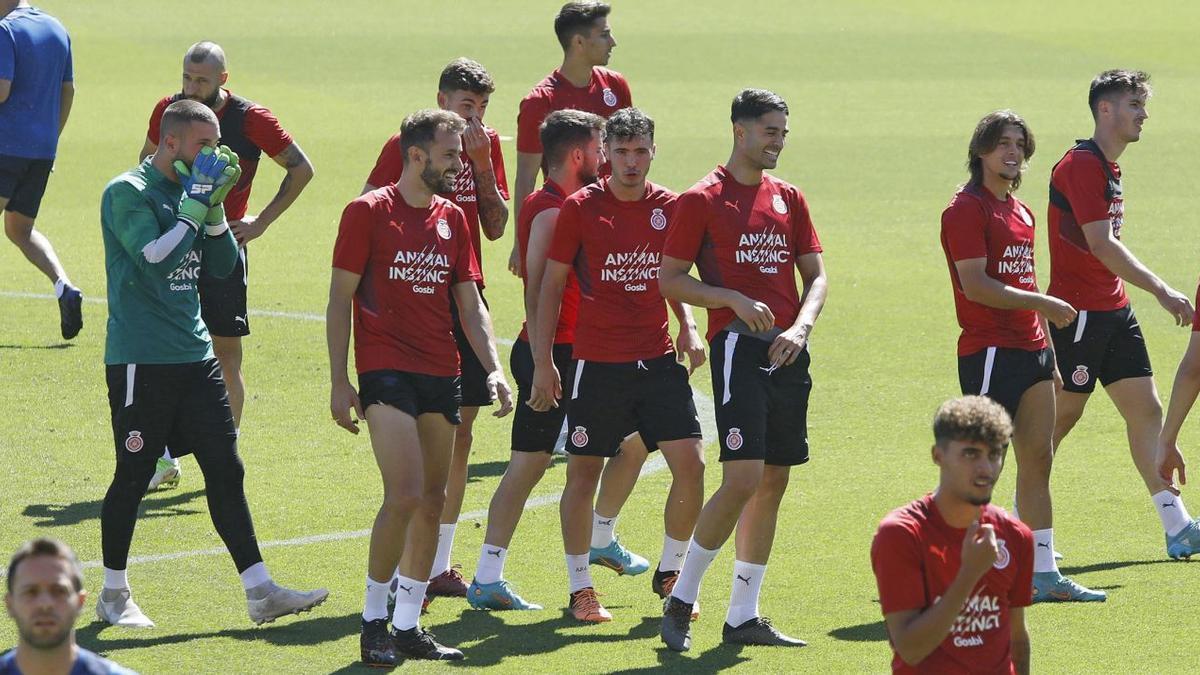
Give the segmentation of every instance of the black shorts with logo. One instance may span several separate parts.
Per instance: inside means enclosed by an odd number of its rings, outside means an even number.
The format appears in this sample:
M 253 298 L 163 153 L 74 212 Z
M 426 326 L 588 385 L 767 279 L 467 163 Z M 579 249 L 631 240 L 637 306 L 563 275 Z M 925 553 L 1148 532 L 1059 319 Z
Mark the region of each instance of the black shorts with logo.
M 201 272 L 198 284 L 202 318 L 208 328 L 211 335 L 221 337 L 241 337 L 251 334 L 248 322 L 247 297 L 248 275 L 247 248 L 239 247 L 237 259 L 233 271 L 224 279 Z
M 676 361 L 674 353 L 647 360 L 616 363 L 577 360 L 570 388 L 570 402 L 567 414 L 567 451 L 575 455 L 613 457 L 617 455 L 622 441 L 632 432 L 637 431 L 651 451 L 664 441 L 703 437 L 688 378 L 687 369 Z
M 807 432 L 807 411 L 812 382 L 809 372 L 810 356 L 806 346 L 792 365 L 773 369 L 767 356 L 771 342 L 729 331 L 722 331 L 713 337 L 710 347 L 710 362 L 721 461 L 742 460 L 763 460 L 767 465 L 788 466 L 806 463 L 810 459 Z
M 1073 323 L 1061 329 L 1050 326 L 1058 367 L 1064 381 L 1064 390 L 1076 393 L 1092 393 L 1097 379 L 1104 387 L 1121 379 L 1152 376 L 1152 370 L 1143 335 L 1131 305 L 1109 311 L 1093 311 L 1081 310 Z
M 553 452 L 563 434 L 569 399 L 566 395 L 560 402 L 558 406 L 542 413 L 535 411 L 526 404 L 531 396 L 534 366 L 530 345 L 527 341 L 519 339 L 514 342 L 510 357 L 510 370 L 517 386 L 517 398 L 513 416 L 511 436 L 511 450 L 522 452 Z M 563 383 L 573 382 L 574 363 L 571 358 L 572 344 L 555 344 L 552 348 L 553 360 Z
M 460 357 L 462 400 L 461 405 L 467 407 L 480 407 L 489 406 L 493 404 L 487 385 L 488 374 L 471 345 L 462 328 L 456 303 L 451 299 L 451 308 L 453 323 L 453 331 Z M 481 289 L 480 294 L 485 307 L 489 307 Z
M 461 418 L 459 410 L 461 399 L 459 377 L 437 376 L 387 369 L 367 371 L 359 375 L 359 398 L 364 410 L 374 404 L 388 405 L 415 418 L 425 413 L 441 413 L 452 424 L 461 424 Z
M 119 364 L 105 366 L 112 426 L 118 463 L 125 462 L 155 463 L 168 445 L 174 457 L 195 453 L 236 453 L 236 430 L 219 362 L 214 357 L 201 362 L 181 364 Z
M 1021 397 L 1027 389 L 1040 382 L 1053 379 L 1055 364 L 1049 347 L 1034 351 L 1009 348 L 988 347 L 984 350 L 958 358 L 958 367 L 961 392 L 965 395 L 981 395 L 992 399 L 1004 407 L 1015 420 Z
M 54 159 L 32 159 L 0 154 L 0 197 L 9 200 L 4 210 L 22 214 L 32 219 L 36 218 L 47 186 L 49 177 L 54 163 Z

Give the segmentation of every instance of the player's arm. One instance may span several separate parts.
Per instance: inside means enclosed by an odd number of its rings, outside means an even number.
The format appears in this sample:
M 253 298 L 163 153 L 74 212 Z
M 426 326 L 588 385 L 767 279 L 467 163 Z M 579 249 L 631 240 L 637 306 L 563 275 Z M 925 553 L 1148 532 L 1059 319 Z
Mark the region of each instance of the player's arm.
M 1019 309 L 1036 311 L 1060 328 L 1065 327 L 1075 320 L 1077 312 L 1071 305 L 1055 297 L 1010 286 L 986 274 L 987 259 L 982 257 L 954 261 L 954 265 L 965 296 L 968 300 L 999 309 Z
M 476 187 L 477 207 L 479 215 L 481 230 L 488 240 L 495 241 L 503 235 L 508 218 L 508 209 L 499 189 L 496 171 L 492 161 L 492 143 L 482 123 L 476 118 L 470 118 L 463 135 L 464 147 L 472 164 Z
M 365 419 L 363 409 L 357 394 L 348 377 L 348 357 L 353 297 L 360 283 L 361 275 L 342 269 L 333 267 L 326 316 L 326 333 L 330 367 L 331 394 L 330 401 L 332 417 L 338 425 L 355 434 L 359 433 L 358 420 Z M 351 409 L 356 414 L 356 418 L 351 415 Z
M 518 221 L 520 209 L 528 195 L 534 191 L 537 176 L 541 169 L 542 153 L 517 152 L 517 167 L 513 198 L 513 214 L 514 222 Z M 513 247 L 510 256 L 508 268 L 516 276 L 520 276 L 520 267 L 518 245 L 514 236 Z
M 1026 625 L 1024 615 L 1024 607 L 1010 607 L 1009 619 L 1011 628 L 1010 641 L 1010 653 L 1017 675 L 1029 675 L 1031 663 L 1031 648 L 1030 637 Z
M 531 351 L 535 351 L 536 339 L 535 332 L 538 304 L 548 253 L 553 236 L 555 223 L 559 212 L 558 208 L 550 208 L 538 213 L 532 221 L 526 254 L 525 269 L 526 278 L 524 297 L 527 331 L 531 347 Z
M 11 92 L 12 80 L 8 79 L 0 79 L 0 104 L 6 102 Z
M 735 290 L 709 285 L 690 275 L 692 262 L 664 255 L 660 271 L 659 288 L 662 295 L 669 300 L 676 300 L 695 306 L 710 308 L 730 308 L 754 331 L 766 331 L 774 326 L 774 315 L 766 304 L 754 300 Z
M 65 127 L 69 117 L 73 102 L 75 91 L 73 80 L 62 81 L 60 96 L 59 126 L 58 130 L 60 137 Z
M 484 304 L 475 281 L 469 280 L 455 284 L 452 288 L 456 305 L 458 309 L 464 333 L 481 364 L 488 373 L 487 384 L 491 399 L 499 401 L 501 407 L 492 414 L 496 417 L 503 417 L 512 411 L 513 406 L 511 389 L 506 379 L 496 347 L 490 312 Z
M 296 200 L 316 173 L 311 163 L 299 145 L 293 142 L 277 155 L 272 156 L 272 160 L 287 171 L 276 194 L 262 211 L 256 216 L 249 216 L 229 224 L 239 244 L 244 245 L 248 242 L 263 235 L 269 226 L 279 218 Z
M 233 271 L 236 266 L 238 255 L 238 244 L 226 222 L 212 225 L 206 225 L 206 233 L 201 243 L 202 256 L 201 261 L 202 270 L 212 276 L 223 279 L 228 277 Z
M 542 412 L 558 406 L 557 402 L 562 396 L 560 375 L 553 361 L 552 349 L 555 331 L 559 317 L 563 293 L 570 270 L 568 265 L 547 257 L 540 286 L 535 323 L 530 333 L 533 338 L 534 375 L 531 395 L 527 404 L 536 411 Z
M 1167 483 L 1167 489 L 1176 494 L 1180 492 L 1173 479 L 1173 473 L 1178 472 L 1180 485 L 1186 485 L 1185 463 L 1178 442 L 1178 437 L 1182 427 L 1200 392 L 1200 332 L 1193 331 L 1187 349 L 1178 367 L 1172 388 L 1167 411 L 1159 441 L 1157 466 L 1160 477 Z
M 828 283 L 821 252 L 813 252 L 798 256 L 795 263 L 802 280 L 802 291 L 800 299 L 800 308 L 794 323 L 774 339 L 768 351 L 768 358 L 773 364 L 783 366 L 790 365 L 796 361 L 804 347 L 826 300 Z
M 666 300 L 677 320 L 679 328 L 675 346 L 677 361 L 682 363 L 686 355 L 689 363 L 689 375 L 702 365 L 706 359 L 704 344 L 699 335 L 695 319 L 690 306 L 677 300 Z
M 192 249 L 199 229 L 180 219 L 168 232 L 162 233 L 151 207 L 133 187 L 120 182 L 105 192 L 101 207 L 109 212 L 106 222 L 113 223 L 113 233 L 123 249 L 139 270 L 154 277 L 165 278 L 181 265 L 186 254 Z
M 1135 257 L 1123 243 L 1114 236 L 1110 222 L 1106 219 L 1085 223 L 1082 227 L 1090 252 L 1113 273 L 1125 281 L 1151 293 L 1159 302 L 1162 307 L 1176 319 L 1177 325 L 1184 326 L 1191 324 L 1194 313 L 1194 309 L 1189 298 L 1170 287 Z

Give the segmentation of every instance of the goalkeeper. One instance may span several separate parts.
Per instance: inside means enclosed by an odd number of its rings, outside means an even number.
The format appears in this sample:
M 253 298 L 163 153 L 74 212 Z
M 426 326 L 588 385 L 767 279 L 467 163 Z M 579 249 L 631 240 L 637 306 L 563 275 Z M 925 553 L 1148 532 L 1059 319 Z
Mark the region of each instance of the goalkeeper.
M 244 468 L 237 452 L 237 439 L 226 390 L 206 326 L 201 319 L 197 283 L 201 270 L 223 278 L 234 268 L 238 245 L 226 222 L 221 202 L 241 175 L 236 154 L 218 144 L 219 128 L 215 114 L 202 104 L 183 99 L 164 110 L 158 150 L 141 165 L 109 182 L 102 197 L 101 217 L 106 263 L 109 313 L 105 357 L 112 425 L 116 449 L 116 468 L 101 511 L 104 582 L 96 610 L 98 618 L 118 626 L 149 627 L 154 625 L 133 601 L 126 573 L 138 508 L 166 443 L 175 454 L 194 453 L 203 475 L 211 519 L 233 559 L 245 590 L 250 618 L 257 624 L 309 609 L 324 601 L 328 591 L 297 592 L 275 585 L 262 560 L 243 488 Z

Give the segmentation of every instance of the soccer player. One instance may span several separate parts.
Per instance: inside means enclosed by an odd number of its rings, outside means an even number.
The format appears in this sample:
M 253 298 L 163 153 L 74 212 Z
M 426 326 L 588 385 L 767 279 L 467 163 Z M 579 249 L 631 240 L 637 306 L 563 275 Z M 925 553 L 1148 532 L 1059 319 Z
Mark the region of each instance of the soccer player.
M 1046 334 L 1046 319 L 1061 327 L 1069 324 L 1077 317 L 1074 309 L 1061 299 L 1038 292 L 1034 264 L 1034 218 L 1029 208 L 1012 194 L 1020 185 L 1023 172 L 1035 149 L 1035 141 L 1024 119 L 1008 109 L 989 113 L 978 123 L 968 147 L 969 179 L 942 214 L 941 242 L 949 266 L 957 317 L 962 330 L 958 345 L 960 387 L 964 394 L 986 395 L 1001 404 L 1013 419 L 1013 445 L 1017 463 L 1017 499 L 1024 522 L 1032 528 L 1036 542 L 1033 572 L 1048 590 L 1043 599 L 1066 601 L 1103 601 L 1107 594 L 1082 587 L 1060 574 L 1054 557 L 1050 485 L 1055 387 L 1062 384 Z
M 621 440 L 635 428 L 648 446 L 660 448 L 674 477 L 664 512 L 665 530 L 663 561 L 651 585 L 663 595 L 673 584 L 703 500 L 703 457 L 701 432 L 687 376 L 704 361 L 704 351 L 689 308 L 676 300 L 670 303 L 680 325 L 677 352 L 670 339 L 667 309 L 656 284 L 666 230 L 676 194 L 646 180 L 655 153 L 653 120 L 634 107 L 615 112 L 606 124 L 605 144 L 614 174 L 567 197 L 558 215 L 541 284 L 533 345 L 535 366 L 530 406 L 537 411 L 549 410 L 564 394 L 560 373 L 553 360 L 552 348 L 564 289 L 572 268 L 582 291 L 575 336 L 567 421 L 569 458 L 560 512 L 570 590 L 569 606 L 576 619 L 588 622 L 611 621 L 612 615 L 598 602 L 589 566 L 592 504 L 605 460 L 616 456 Z M 690 369 L 678 363 L 688 357 Z
M 673 651 L 690 649 L 690 619 L 702 577 L 736 526 L 736 555 L 729 606 L 723 629 L 723 641 L 738 644 L 802 646 L 806 643 L 783 634 L 758 612 L 758 598 L 774 538 L 779 506 L 788 485 L 791 467 L 808 461 L 807 409 L 810 390 L 808 339 L 826 298 L 827 282 L 819 241 L 804 197 L 796 187 L 765 173 L 776 166 L 788 133 L 788 106 L 780 96 L 762 89 L 745 89 L 734 98 L 731 108 L 734 144 L 729 160 L 679 197 L 666 242 L 659 285 L 664 297 L 708 308 L 708 342 L 723 476 L 720 487 L 703 507 L 681 572 L 665 605 L 661 637 Z M 803 294 L 796 291 L 796 270 L 803 281 Z M 701 279 L 688 275 L 695 262 Z
M 539 129 L 546 116 L 555 109 L 577 109 L 607 117 L 617 110 L 633 105 L 628 83 L 620 73 L 606 68 L 616 44 L 608 20 L 612 6 L 595 0 L 586 0 L 579 2 L 569 2 L 562 6 L 554 21 L 554 31 L 563 50 L 563 61 L 559 67 L 535 86 L 520 103 L 517 124 L 517 169 L 513 205 L 517 217 L 528 195 L 534 191 L 538 172 L 543 169 L 543 148 L 540 142 Z M 520 275 L 518 247 L 515 237 L 508 267 L 513 274 Z
M 543 123 L 540 135 L 547 166 L 547 181 L 542 189 L 529 195 L 517 225 L 517 237 L 522 257 L 526 321 L 511 353 L 511 369 L 518 386 L 518 401 L 527 404 L 531 395 L 534 366 L 531 342 L 535 332 L 538 298 L 547 254 L 564 198 L 596 180 L 603 157 L 601 136 L 605 119 L 591 113 L 570 109 L 552 112 Z M 544 473 L 564 429 L 567 407 L 566 401 L 539 413 L 528 405 L 517 405 L 513 420 L 510 462 L 489 505 L 486 533 L 475 575 L 466 597 L 473 608 L 501 610 L 542 609 L 522 599 L 504 578 L 504 564 L 527 498 Z M 649 563 L 623 546 L 615 535 L 616 519 L 635 484 L 648 451 L 636 433 L 625 440 L 617 457 L 606 463 L 596 499 L 589 556 L 591 564 L 601 564 L 621 574 L 636 575 L 649 569 Z M 569 373 L 579 302 L 579 287 L 573 271 L 567 274 L 551 348 L 554 363 L 560 373 Z
M 359 418 L 367 421 L 385 492 L 371 535 L 360 647 L 365 665 L 395 666 L 400 657 L 441 660 L 464 658 L 461 651 L 439 645 L 431 634 L 417 625 L 438 540 L 438 523 L 446 498 L 446 484 L 460 407 L 459 356 L 452 329 L 451 300 L 457 305 L 465 333 L 488 374 L 489 393 L 501 402 L 495 416 L 506 416 L 512 409 L 511 394 L 495 348 L 490 318 L 478 292 L 479 272 L 463 210 L 438 194 L 449 192 L 463 168 L 461 157 L 465 120 L 449 110 L 421 110 L 404 119 L 401 129 L 405 166 L 399 181 L 357 198 L 344 209 L 334 250 L 332 278 L 326 319 L 331 371 L 331 410 L 336 423 L 357 434 Z M 351 385 L 346 372 L 352 307 L 359 391 Z M 398 563 L 400 568 L 391 632 L 387 627 L 388 590 Z
M 1048 293 L 1066 301 L 1079 311 L 1073 323 L 1050 331 L 1064 385 L 1058 395 L 1054 445 L 1056 449 L 1079 420 L 1098 379 L 1124 419 L 1133 460 L 1153 500 L 1163 526 L 1168 557 L 1178 559 L 1200 553 L 1200 524 L 1189 516 L 1182 500 L 1156 469 L 1159 437 L 1163 429 L 1162 412 L 1143 335 L 1124 288 L 1125 281 L 1151 293 L 1180 326 L 1191 324 L 1195 313 L 1189 298 L 1169 286 L 1131 253 L 1120 240 L 1123 223 L 1122 175 L 1117 161 L 1128 145 L 1138 141 L 1147 115 L 1146 106 L 1151 93 L 1148 74 L 1140 71 L 1112 70 L 1101 73 L 1091 82 L 1088 101 L 1095 122 L 1094 135 L 1071 148 L 1051 171 L 1049 208 L 1051 277 Z M 1042 600 L 1049 591 L 1035 577 L 1035 600 Z
M 225 206 L 231 229 L 239 245 L 235 270 L 224 279 L 205 274 L 199 281 L 202 316 L 212 336 L 213 347 L 225 379 L 236 428 L 240 429 L 245 401 L 245 384 L 242 372 L 242 337 L 250 334 L 247 307 L 248 267 L 246 245 L 261 236 L 297 199 L 314 175 L 314 169 L 303 151 L 270 110 L 233 93 L 224 87 L 228 79 L 226 56 L 222 48 L 213 42 L 200 42 L 191 46 L 183 57 L 182 92 L 159 99 L 150 117 L 146 139 L 140 155 L 143 159 L 155 152 L 160 134 L 159 124 L 164 109 L 173 102 L 186 99 L 203 103 L 215 112 L 220 122 L 221 142 L 238 154 L 242 171 L 241 181 L 228 196 Z M 286 171 L 276 194 L 257 216 L 247 214 L 248 202 L 260 159 L 264 153 Z M 178 483 L 180 466 L 167 452 L 160 463 L 151 487 Z
M 1030 673 L 1030 641 L 1023 610 L 1032 603 L 1034 537 L 1027 526 L 990 502 L 994 486 L 1000 475 L 1013 429 L 1004 408 L 993 400 L 979 396 L 968 396 L 943 403 L 933 421 L 932 461 L 939 467 L 939 484 L 934 492 L 893 511 L 882 520 L 871 546 L 871 558 L 889 640 L 894 652 L 891 669 L 896 673 Z
M 82 569 L 73 551 L 60 540 L 49 538 L 38 538 L 25 543 L 14 553 L 7 567 L 5 604 L 8 614 L 16 623 L 19 641 L 15 648 L 0 656 L 0 675 L 32 675 L 44 673 L 67 673 L 71 675 L 125 675 L 133 672 L 76 645 L 74 625 L 85 605 L 87 593 L 83 588 Z
M 61 336 L 65 339 L 73 339 L 83 327 L 81 292 L 72 285 L 48 238 L 35 228 L 35 221 L 54 163 L 58 142 L 71 110 L 74 93 L 71 45 L 67 31 L 57 19 L 22 0 L 0 0 L 0 210 L 4 215 L 5 235 L 53 284 L 59 307 Z
M 463 209 L 480 268 L 480 296 L 483 292 L 481 230 L 488 240 L 498 240 L 503 234 L 508 217 L 508 190 L 499 135 L 482 121 L 495 86 L 491 76 L 481 64 L 465 57 L 449 62 L 441 73 L 437 97 L 438 108 L 454 112 L 468 122 L 463 135 L 462 171 L 444 196 Z M 428 589 L 429 596 L 465 596 L 468 587 L 459 571 L 450 562 L 452 544 L 466 488 L 469 455 L 473 439 L 472 428 L 480 407 L 492 405 L 487 383 L 488 374 L 476 356 L 461 325 L 456 306 L 451 299 L 454 334 L 460 357 L 462 400 L 460 411 L 462 421 L 456 431 L 445 505 L 440 521 L 438 544 Z M 399 132 L 386 141 L 362 194 L 396 182 L 402 174 L 404 163 L 400 136 Z
M 107 271 L 109 315 L 105 359 L 117 465 L 101 511 L 104 583 L 96 609 L 98 618 L 118 626 L 154 626 L 133 601 L 127 578 L 127 561 L 139 506 L 156 467 L 156 461 L 168 443 L 178 454 L 194 453 L 204 477 L 210 516 L 235 563 L 246 593 L 249 615 L 255 623 L 269 622 L 284 615 L 308 610 L 326 600 L 325 589 L 303 593 L 279 587 L 272 580 L 260 554 L 243 486 L 244 468 L 237 451 L 237 436 L 221 370 L 200 312 L 196 279 L 205 271 L 219 277 L 232 272 L 238 248 L 220 203 L 237 181 L 237 156 L 223 146 L 214 152 L 220 133 L 216 114 L 200 103 L 183 99 L 165 108 L 157 151 L 144 163 L 112 180 L 102 194 L 101 219 Z

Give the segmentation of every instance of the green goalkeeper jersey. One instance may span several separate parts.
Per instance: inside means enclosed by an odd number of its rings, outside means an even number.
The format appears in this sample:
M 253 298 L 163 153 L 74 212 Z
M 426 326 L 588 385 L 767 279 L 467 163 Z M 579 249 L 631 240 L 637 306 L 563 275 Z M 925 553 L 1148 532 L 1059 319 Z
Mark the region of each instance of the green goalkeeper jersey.
M 200 271 L 223 278 L 233 270 L 237 256 L 237 242 L 229 230 L 214 238 L 195 231 L 176 216 L 183 190 L 182 185 L 167 178 L 146 159 L 141 165 L 115 178 L 106 187 L 102 196 L 101 219 L 105 255 L 109 314 L 105 354 L 105 364 L 172 364 L 197 362 L 214 357 L 209 333 L 201 317 L 198 290 Z

